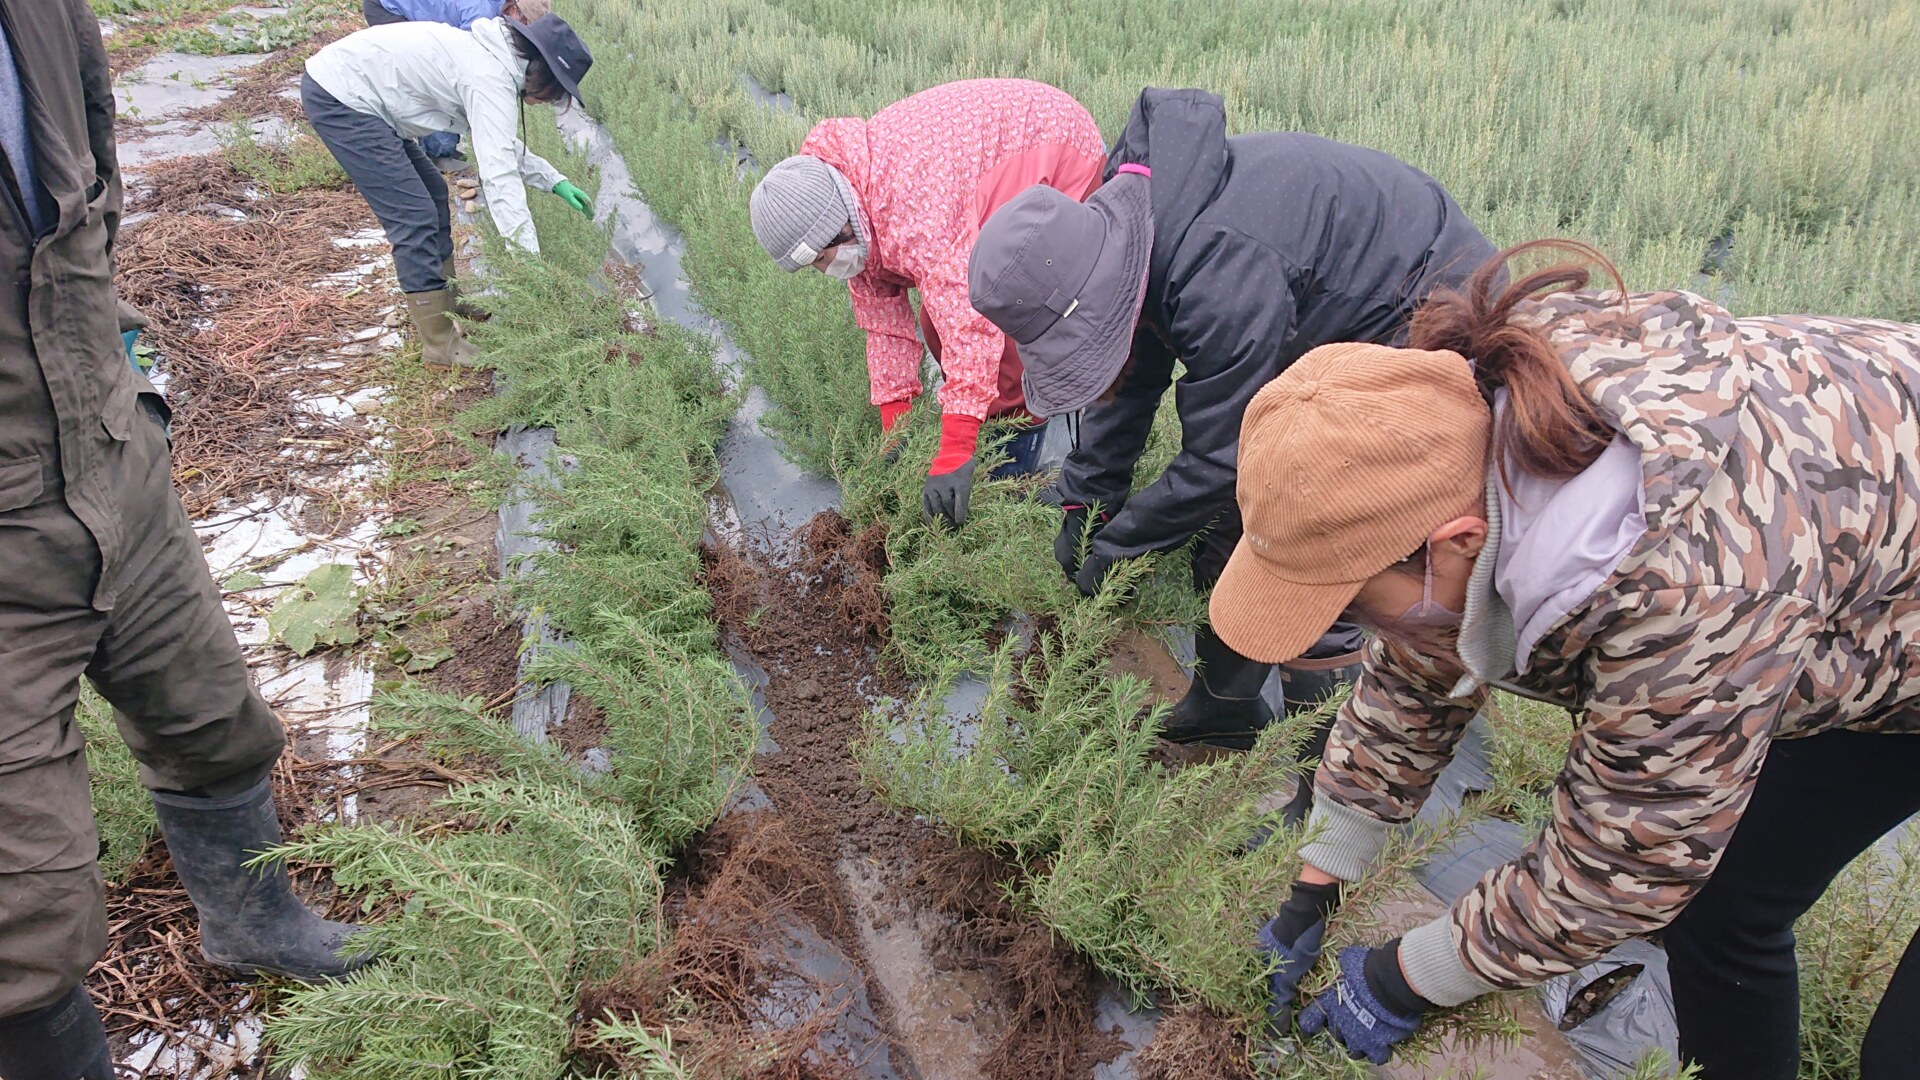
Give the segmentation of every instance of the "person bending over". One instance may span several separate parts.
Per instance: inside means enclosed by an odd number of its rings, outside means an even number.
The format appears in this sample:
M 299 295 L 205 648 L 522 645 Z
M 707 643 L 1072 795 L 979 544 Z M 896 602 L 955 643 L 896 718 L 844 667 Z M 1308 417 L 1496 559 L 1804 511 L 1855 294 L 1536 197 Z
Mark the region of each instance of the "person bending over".
M 1461 281 L 1495 251 L 1436 180 L 1384 153 L 1289 131 L 1228 136 L 1222 99 L 1203 90 L 1144 90 L 1106 163 L 1107 185 L 1083 206 L 1044 189 L 1029 189 L 999 211 L 982 231 L 971 266 L 973 303 L 1014 340 L 1024 358 L 1027 405 L 1042 416 L 1081 411 L 1078 446 L 1068 456 L 1053 494 L 1065 510 L 1054 553 L 1067 575 L 1090 597 L 1116 563 L 1201 539 L 1193 561 L 1194 585 L 1204 591 L 1217 578 L 1241 532 L 1234 494 L 1239 418 L 1253 395 L 1312 347 L 1335 340 L 1399 341 L 1417 301 L 1434 288 Z M 1198 670 L 1190 692 L 1174 707 L 1163 734 L 1170 740 L 1245 749 L 1272 717 L 1260 694 L 1272 668 L 1237 654 L 1204 626 L 1197 635 Z M 1316 707 L 1354 672 L 1361 632 L 1341 623 L 1280 672 L 1289 712 Z M 1136 493 L 1130 491 L 1155 413 L 1171 383 L 1180 423 L 1180 450 L 1161 475 Z M 1289 815 L 1302 816 L 1311 789 L 1302 784 Z M 1317 756 L 1324 723 L 1305 753 Z
M 527 184 L 552 192 L 589 217 L 593 209 L 584 193 L 544 159 L 528 151 L 514 133 L 522 102 L 555 103 L 580 97 L 579 81 L 592 65 L 590 52 L 563 18 L 549 14 L 525 26 L 504 18 L 479 19 L 466 31 L 427 21 L 371 26 L 324 47 L 307 61 L 300 94 L 308 120 L 380 220 L 394 253 L 395 267 L 428 367 L 473 367 L 479 356 L 453 321 L 453 241 L 448 190 L 444 178 L 415 141 L 420 135 L 448 129 L 471 134 L 479 176 L 495 226 L 511 246 L 537 253 L 539 244 L 525 198 Z
M 1394 826 L 1412 819 L 1494 686 L 1566 707 L 1572 721 L 1549 826 L 1515 859 L 1490 871 L 1444 915 L 1386 944 L 1341 950 L 1337 986 L 1299 1014 L 1302 1032 L 1329 1031 L 1353 1052 L 1382 1063 L 1431 1010 L 1542 982 L 1600 957 L 1622 940 L 1662 932 L 1682 1050 L 1710 1080 L 1791 1080 L 1799 1063 L 1794 924 L 1846 864 L 1920 810 L 1920 566 L 1920 482 L 1911 465 L 1920 453 L 1920 325 L 1820 316 L 1739 317 L 1691 294 L 1587 291 L 1592 249 L 1569 246 L 1582 259 L 1501 284 L 1505 255 L 1416 314 L 1408 349 L 1342 343 L 1316 349 L 1262 391 L 1245 413 L 1237 487 L 1246 529 L 1211 599 L 1213 623 L 1236 650 L 1284 663 L 1343 617 L 1375 632 L 1360 681 L 1340 713 L 1321 764 L 1302 881 L 1260 937 L 1273 961 L 1274 1016 L 1284 1025 L 1342 884 L 1364 876 Z M 1863 1080 L 1909 1077 L 1920 1054 L 1920 962 L 1909 944 L 1864 1041 Z
M 1002 417 L 1030 422 L 1007 448 L 1011 460 L 1000 475 L 1035 472 L 1044 425 L 1035 421 L 1022 396 L 1020 355 L 1011 341 L 969 305 L 966 278 L 968 258 L 981 225 L 1000 205 L 1032 184 L 1044 185 L 1075 201 L 1097 188 L 1105 149 L 1091 114 L 1068 94 L 1045 84 L 1018 79 L 979 79 L 939 85 L 890 105 L 868 120 L 841 117 L 820 122 L 795 155 L 773 166 L 750 198 L 751 223 L 761 245 L 784 271 L 810 266 L 849 283 L 856 323 L 865 331 L 871 396 L 884 430 L 890 430 L 920 393 L 921 338 L 941 367 L 941 440 L 924 485 L 923 509 L 957 527 L 965 522 L 976 463 L 978 433 L 983 420 Z M 921 293 L 918 318 L 906 293 L 912 287 Z

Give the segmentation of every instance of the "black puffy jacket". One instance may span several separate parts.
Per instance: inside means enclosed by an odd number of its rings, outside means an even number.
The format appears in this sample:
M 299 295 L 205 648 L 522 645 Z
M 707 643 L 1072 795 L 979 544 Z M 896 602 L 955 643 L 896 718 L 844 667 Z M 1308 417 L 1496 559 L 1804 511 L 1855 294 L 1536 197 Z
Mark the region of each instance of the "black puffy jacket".
M 1494 249 L 1436 180 L 1386 154 L 1297 132 L 1226 135 L 1223 101 L 1205 91 L 1146 89 L 1106 162 L 1108 180 L 1120 164 L 1139 163 L 1150 167 L 1154 234 L 1141 327 L 1136 331 L 1131 369 L 1113 400 L 1089 405 L 1082 415 L 1079 444 L 1061 470 L 1060 493 L 1069 503 L 1099 503 L 1114 516 L 1094 542 L 1095 551 L 1123 558 L 1177 548 L 1233 507 L 1241 414 L 1256 392 L 1306 351 L 1332 341 L 1402 341 L 1415 303 L 1436 285 L 1457 283 L 1494 254 Z M 1187 367 L 1175 390 L 1183 446 L 1161 477 L 1129 499 L 1134 470 L 1177 356 Z

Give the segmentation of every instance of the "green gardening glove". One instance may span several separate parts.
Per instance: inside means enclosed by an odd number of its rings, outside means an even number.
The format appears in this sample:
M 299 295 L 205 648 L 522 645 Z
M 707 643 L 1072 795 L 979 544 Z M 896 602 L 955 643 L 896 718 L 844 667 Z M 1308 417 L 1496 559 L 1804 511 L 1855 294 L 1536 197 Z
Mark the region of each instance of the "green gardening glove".
M 561 198 L 571 207 L 591 219 L 594 212 L 592 203 L 586 193 L 569 181 L 562 178 L 552 189 L 553 193 Z

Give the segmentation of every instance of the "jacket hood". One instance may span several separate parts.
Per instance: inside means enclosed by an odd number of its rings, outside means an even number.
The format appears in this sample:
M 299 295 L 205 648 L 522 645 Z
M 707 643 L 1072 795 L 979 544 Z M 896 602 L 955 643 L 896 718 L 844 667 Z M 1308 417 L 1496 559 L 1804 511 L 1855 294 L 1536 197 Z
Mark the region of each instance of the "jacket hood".
M 1677 291 L 1630 295 L 1585 292 L 1556 295 L 1534 304 L 1529 315 L 1546 330 L 1581 390 L 1638 450 L 1644 491 L 1642 507 L 1649 531 L 1635 552 L 1651 546 L 1678 524 L 1721 467 L 1740 429 L 1752 380 L 1746 345 L 1730 312 L 1695 294 Z
M 1168 269 L 1192 222 L 1213 202 L 1228 177 L 1230 157 L 1227 144 L 1224 105 L 1220 96 L 1198 89 L 1173 90 L 1149 88 L 1142 91 L 1106 162 L 1105 178 L 1110 181 L 1122 164 L 1142 164 L 1152 170 L 1151 190 L 1155 242 L 1149 264 L 1147 299 L 1149 313 L 1164 324 L 1165 312 L 1160 310 Z
M 514 72 L 517 80 L 524 82 L 528 61 L 521 57 L 509 37 L 510 33 L 503 18 L 494 17 L 475 20 L 468 29 L 478 44 Z
M 871 220 L 871 213 L 864 209 L 869 200 L 870 178 L 870 138 L 868 121 L 857 117 L 827 119 L 817 123 L 803 142 L 798 152 L 816 157 L 838 170 L 848 181 L 862 207 L 862 214 Z
M 1547 331 L 1577 383 L 1622 436 L 1587 471 L 1565 482 L 1520 478 L 1509 491 L 1491 465 L 1487 481 L 1488 543 L 1470 578 L 1459 652 L 1469 673 L 1453 690 L 1455 697 L 1529 669 L 1529 653 L 1549 630 L 1607 586 L 1636 556 L 1655 547 L 1679 524 L 1721 467 L 1740 425 L 1752 379 L 1742 338 L 1729 312 L 1692 293 L 1672 292 L 1628 296 L 1588 293 L 1563 294 L 1535 303 L 1525 315 Z

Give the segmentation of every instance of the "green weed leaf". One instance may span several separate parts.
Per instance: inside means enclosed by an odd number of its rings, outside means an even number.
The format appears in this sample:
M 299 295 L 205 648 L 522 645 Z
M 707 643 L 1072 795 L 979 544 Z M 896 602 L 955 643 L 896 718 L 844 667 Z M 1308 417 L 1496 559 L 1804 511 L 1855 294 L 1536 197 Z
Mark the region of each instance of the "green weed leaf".
M 315 569 L 298 585 L 281 594 L 268 618 L 269 635 L 281 642 L 297 655 L 305 656 L 321 645 L 351 644 L 359 639 L 358 620 L 360 592 L 353 584 L 353 567 L 345 564 L 329 564 Z

